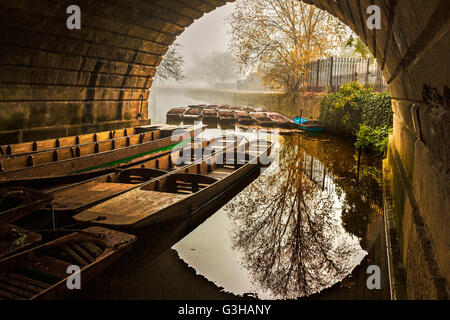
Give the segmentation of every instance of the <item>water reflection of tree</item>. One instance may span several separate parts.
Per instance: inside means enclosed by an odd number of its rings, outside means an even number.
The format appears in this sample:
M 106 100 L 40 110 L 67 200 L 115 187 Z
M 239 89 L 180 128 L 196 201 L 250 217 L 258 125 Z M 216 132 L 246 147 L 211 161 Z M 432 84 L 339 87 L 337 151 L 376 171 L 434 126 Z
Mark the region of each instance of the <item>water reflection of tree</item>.
M 336 200 L 333 194 L 323 191 L 303 174 L 303 159 L 304 151 L 300 149 L 297 137 L 283 137 L 279 152 L 279 166 L 276 174 L 264 174 L 237 197 L 228 205 L 229 213 L 237 224 L 233 238 L 234 246 L 243 252 L 245 266 L 252 274 L 256 283 L 269 290 L 277 297 L 286 298 L 294 298 L 315 293 L 339 281 L 349 273 L 355 265 L 355 256 L 361 253 L 358 241 L 345 233 L 336 214 Z
M 373 210 L 370 206 L 370 202 L 381 208 L 383 204 L 381 188 L 381 164 L 379 160 L 366 155 L 362 157 L 359 182 L 356 181 L 357 161 L 357 153 L 352 143 L 335 137 L 329 137 L 330 141 L 316 143 L 315 147 L 309 146 L 308 152 L 313 151 L 316 157 L 331 167 L 334 174 L 341 179 L 335 181 L 345 194 L 345 205 L 342 212 L 342 217 L 345 229 L 349 232 L 361 238 L 363 244 L 367 232 L 368 224 L 368 213 Z M 304 140 L 303 144 L 308 143 Z

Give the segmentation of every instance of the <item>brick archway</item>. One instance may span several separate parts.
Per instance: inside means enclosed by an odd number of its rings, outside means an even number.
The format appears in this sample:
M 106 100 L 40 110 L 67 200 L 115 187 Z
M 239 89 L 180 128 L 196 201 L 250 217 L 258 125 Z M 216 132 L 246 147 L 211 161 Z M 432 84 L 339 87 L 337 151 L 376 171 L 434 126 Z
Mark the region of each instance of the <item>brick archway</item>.
M 31 127 L 66 125 L 72 126 L 113 121 L 124 124 L 136 119 L 142 105 L 143 116 L 147 117 L 147 99 L 156 69 L 169 46 L 196 19 L 227 2 L 220 0 L 76 0 L 82 11 L 82 30 L 71 31 L 66 28 L 66 8 L 73 2 L 52 0 L 28 1 L 6 0 L 1 3 L 0 52 L 0 131 Z M 450 277 L 450 236 L 446 229 L 450 226 L 450 172 L 450 139 L 448 99 L 450 34 L 449 29 L 450 3 L 446 0 L 303 0 L 333 14 L 352 28 L 366 43 L 378 60 L 389 86 L 395 114 L 394 132 L 389 151 L 389 164 L 394 190 L 394 205 L 402 241 L 409 293 L 411 298 L 446 297 L 447 282 Z M 382 29 L 372 31 L 365 28 L 366 8 L 373 3 L 380 6 L 382 14 Z

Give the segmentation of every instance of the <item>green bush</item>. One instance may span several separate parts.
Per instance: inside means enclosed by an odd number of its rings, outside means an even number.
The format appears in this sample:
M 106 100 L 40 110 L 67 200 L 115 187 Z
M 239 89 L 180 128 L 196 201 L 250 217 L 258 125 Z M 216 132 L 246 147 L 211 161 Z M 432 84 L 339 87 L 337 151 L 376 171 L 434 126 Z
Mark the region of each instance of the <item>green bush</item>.
M 365 152 L 373 152 L 381 156 L 385 154 L 389 132 L 392 127 L 393 115 L 390 96 L 386 93 L 375 93 L 372 87 L 362 85 L 356 82 L 344 84 L 337 92 L 324 98 L 321 102 L 320 115 L 319 119 L 326 125 L 327 129 L 333 132 L 357 138 L 356 146 L 363 148 Z
M 387 151 L 388 137 L 392 132 L 392 128 L 384 126 L 373 128 L 366 125 L 362 124 L 359 130 L 356 135 L 357 139 L 355 143 L 355 147 L 360 148 L 364 152 L 371 152 L 375 154 L 380 157 L 384 157 Z

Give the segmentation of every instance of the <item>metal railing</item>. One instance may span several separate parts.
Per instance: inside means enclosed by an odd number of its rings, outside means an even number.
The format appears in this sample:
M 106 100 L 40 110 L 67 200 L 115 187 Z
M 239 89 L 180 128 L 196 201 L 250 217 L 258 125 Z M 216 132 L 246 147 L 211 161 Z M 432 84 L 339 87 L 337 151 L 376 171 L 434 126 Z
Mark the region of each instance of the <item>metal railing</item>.
M 334 92 L 338 90 L 340 86 L 350 82 L 357 81 L 362 84 L 366 84 L 374 86 L 377 92 L 383 92 L 387 91 L 387 84 L 384 79 L 382 71 L 378 67 L 376 63 L 370 63 L 370 59 L 354 58 L 340 58 L 332 57 L 327 59 L 314 61 L 309 63 L 309 72 L 306 80 L 304 83 L 304 88 L 308 91 L 329 91 Z

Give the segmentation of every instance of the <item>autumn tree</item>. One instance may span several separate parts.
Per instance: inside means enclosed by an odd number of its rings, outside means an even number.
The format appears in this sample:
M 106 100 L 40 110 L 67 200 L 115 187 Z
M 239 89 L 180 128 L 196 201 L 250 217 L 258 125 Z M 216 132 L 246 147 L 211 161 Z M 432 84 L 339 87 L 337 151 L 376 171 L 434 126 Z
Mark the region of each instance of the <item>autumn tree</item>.
M 344 43 L 344 38 L 348 29 L 337 19 L 326 12 L 297 0 L 242 0 L 236 4 L 236 8 L 228 18 L 231 26 L 230 30 L 231 40 L 230 46 L 241 67 L 245 71 L 258 71 L 266 85 L 275 88 L 281 88 L 291 91 L 297 91 L 301 88 L 308 73 L 308 62 L 334 54 Z
M 346 45 L 346 48 L 350 48 L 352 51 L 352 56 L 361 58 L 366 59 L 370 59 L 370 62 L 373 63 L 375 59 L 369 49 L 361 39 L 361 38 L 352 34 L 347 41 Z

